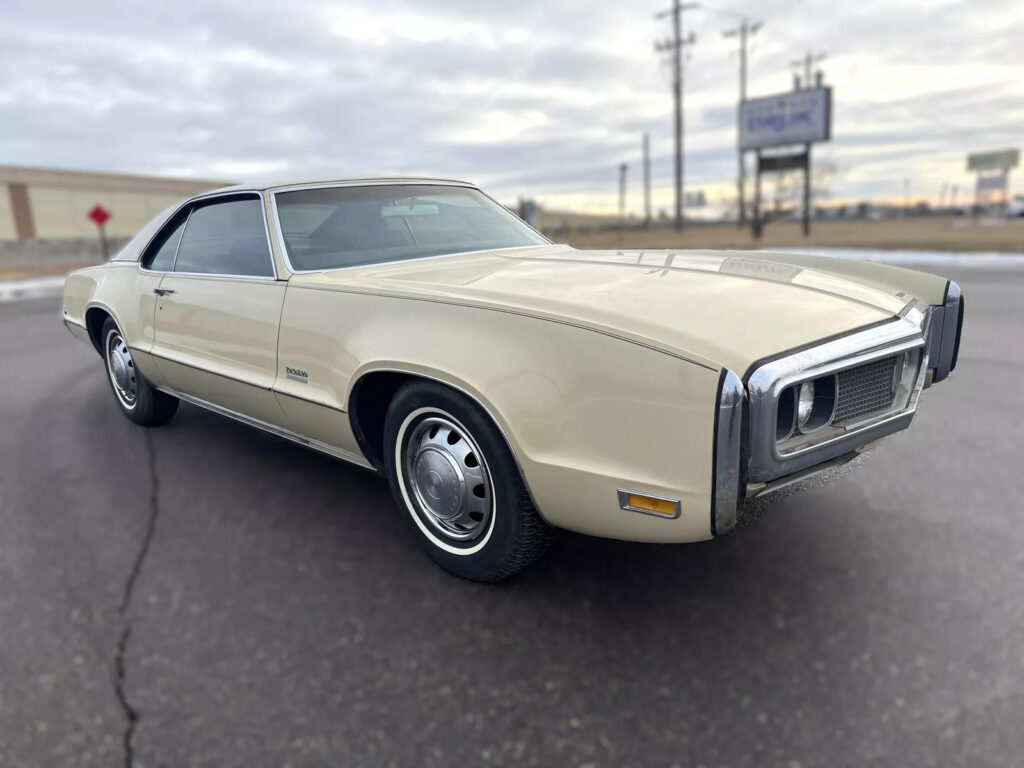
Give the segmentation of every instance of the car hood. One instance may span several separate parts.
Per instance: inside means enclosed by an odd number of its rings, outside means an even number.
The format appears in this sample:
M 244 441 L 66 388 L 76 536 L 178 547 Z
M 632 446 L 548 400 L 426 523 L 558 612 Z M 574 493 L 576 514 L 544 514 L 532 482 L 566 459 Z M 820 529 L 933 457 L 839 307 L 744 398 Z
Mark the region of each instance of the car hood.
M 741 252 L 655 251 L 580 251 L 563 245 L 466 254 L 292 277 L 293 285 L 386 294 L 477 306 L 525 314 L 586 327 L 663 350 L 711 367 L 725 366 L 742 375 L 752 362 L 895 317 L 908 303 L 908 296 L 859 280 L 788 262 L 785 255 Z

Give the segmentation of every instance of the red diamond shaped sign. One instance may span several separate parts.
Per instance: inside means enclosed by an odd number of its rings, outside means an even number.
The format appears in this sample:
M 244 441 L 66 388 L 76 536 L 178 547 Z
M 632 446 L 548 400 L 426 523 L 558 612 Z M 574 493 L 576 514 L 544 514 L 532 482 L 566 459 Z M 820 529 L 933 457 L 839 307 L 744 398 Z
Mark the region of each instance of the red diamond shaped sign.
M 101 227 L 111 218 L 112 214 L 100 205 L 96 204 L 88 213 L 87 216 L 96 224 Z

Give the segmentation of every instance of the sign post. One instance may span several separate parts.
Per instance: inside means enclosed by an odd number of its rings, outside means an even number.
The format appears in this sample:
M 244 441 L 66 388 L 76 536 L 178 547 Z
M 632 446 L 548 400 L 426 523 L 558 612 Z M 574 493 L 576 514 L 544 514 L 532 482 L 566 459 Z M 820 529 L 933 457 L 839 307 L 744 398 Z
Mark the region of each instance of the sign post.
M 803 202 L 803 234 L 808 237 L 810 230 L 811 191 L 811 147 L 813 143 L 830 140 L 831 134 L 831 117 L 832 91 L 830 87 L 816 87 L 740 102 L 740 151 L 755 151 L 757 155 L 755 207 L 752 223 L 754 238 L 760 238 L 763 228 L 760 200 L 761 174 L 765 172 L 780 172 L 792 169 L 802 169 L 804 173 Z M 796 153 L 765 155 L 762 150 L 802 144 L 802 150 Z
M 105 224 L 113 215 L 100 205 L 98 203 L 88 212 L 87 217 L 97 225 L 98 229 L 101 251 L 104 261 L 109 260 L 108 244 L 105 232 Z

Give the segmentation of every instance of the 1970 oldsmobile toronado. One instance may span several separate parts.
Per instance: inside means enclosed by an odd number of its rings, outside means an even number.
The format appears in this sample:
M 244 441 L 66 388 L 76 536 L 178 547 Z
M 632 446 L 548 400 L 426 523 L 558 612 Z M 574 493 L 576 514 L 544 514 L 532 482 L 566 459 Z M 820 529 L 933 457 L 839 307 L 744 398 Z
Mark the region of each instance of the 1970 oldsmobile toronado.
M 64 288 L 63 320 L 69 330 L 100 352 L 117 407 L 137 425 L 166 424 L 183 400 L 384 474 L 413 535 L 440 566 L 463 577 L 493 582 L 520 570 L 544 551 L 556 527 L 613 538 L 653 542 L 691 542 L 724 535 L 744 508 L 836 472 L 883 438 L 909 426 L 923 390 L 943 380 L 956 366 L 964 305 L 958 285 L 939 277 L 890 266 L 812 256 L 746 252 L 582 251 L 552 243 L 473 186 L 463 182 L 419 179 L 375 179 L 280 185 L 244 185 L 197 196 L 159 215 L 108 263 L 71 273 Z

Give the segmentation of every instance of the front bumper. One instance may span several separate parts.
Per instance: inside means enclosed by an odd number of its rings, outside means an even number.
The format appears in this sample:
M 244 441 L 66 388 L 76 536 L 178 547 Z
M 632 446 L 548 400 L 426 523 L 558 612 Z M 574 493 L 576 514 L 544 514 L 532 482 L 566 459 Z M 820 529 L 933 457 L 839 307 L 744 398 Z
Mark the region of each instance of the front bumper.
M 892 321 L 763 364 L 750 375 L 747 384 L 749 404 L 749 461 L 746 475 L 748 482 L 769 482 L 829 461 L 909 426 L 927 377 L 928 363 L 927 344 L 930 316 L 927 305 L 916 303 L 909 306 L 902 316 Z M 837 371 L 854 368 L 888 357 L 916 351 L 917 368 L 910 383 L 894 400 L 892 407 L 856 424 L 828 430 L 822 438 L 809 440 L 805 446 L 781 454 L 776 439 L 776 416 L 780 394 L 794 383 Z
M 950 281 L 943 305 L 933 307 L 918 301 L 908 305 L 900 317 L 886 323 L 765 362 L 750 374 L 744 388 L 730 371 L 722 376 L 717 414 L 711 532 L 718 536 L 734 528 L 739 510 L 756 497 L 785 496 L 771 491 L 804 486 L 815 476 L 834 476 L 836 467 L 843 466 L 883 438 L 909 427 L 915 413 L 921 392 L 927 385 L 943 380 L 956 365 L 963 320 L 963 300 L 958 286 Z M 913 355 L 916 368 L 898 393 L 891 408 L 853 424 L 828 430 L 826 434 L 795 450 L 780 453 L 776 437 L 776 417 L 780 393 L 796 382 L 859 366 L 897 354 Z
M 950 281 L 947 285 L 944 304 L 930 307 L 930 328 L 928 338 L 928 351 L 930 363 L 931 377 L 930 383 L 938 383 L 945 379 L 956 367 L 963 325 L 965 306 L 961 291 L 957 283 Z

